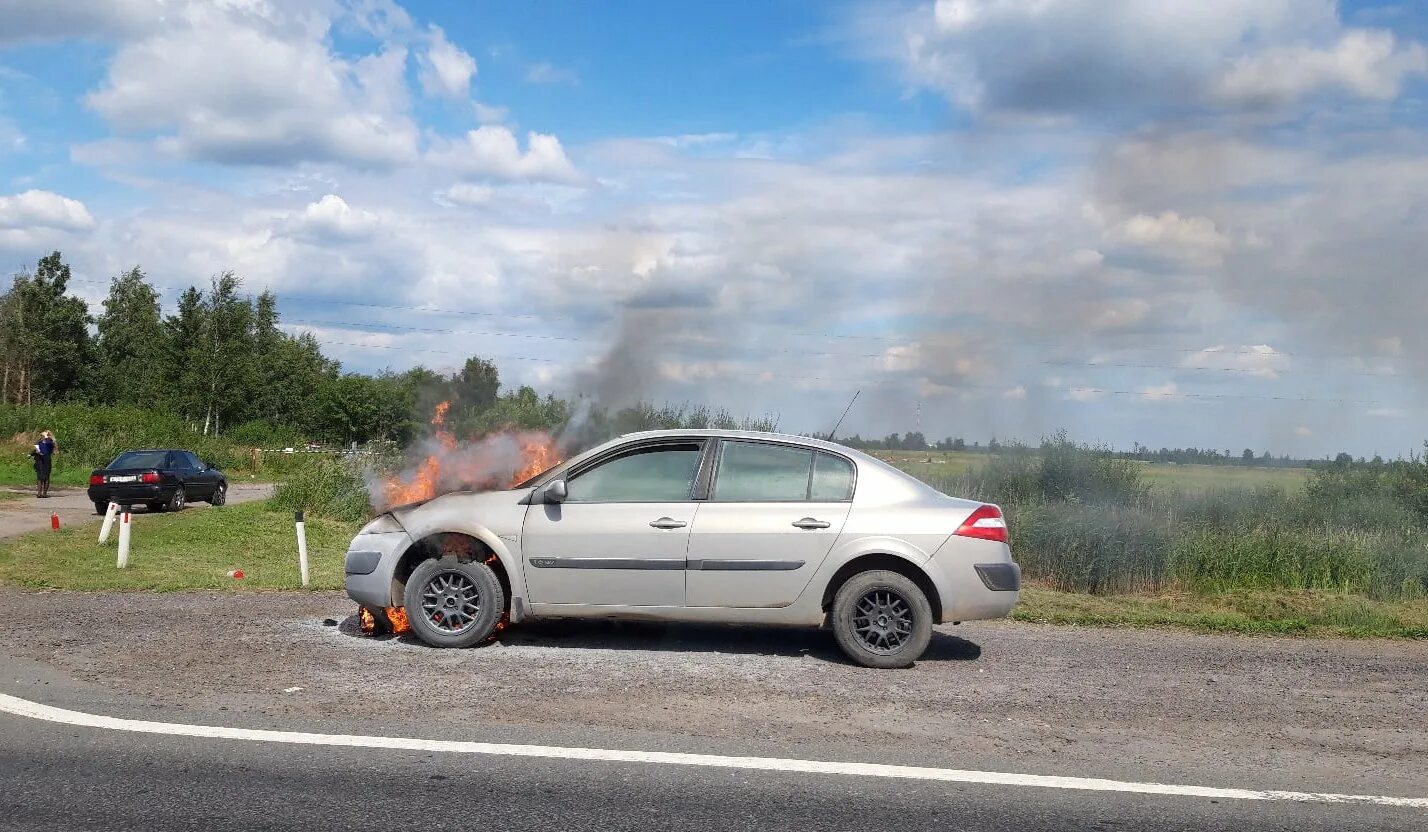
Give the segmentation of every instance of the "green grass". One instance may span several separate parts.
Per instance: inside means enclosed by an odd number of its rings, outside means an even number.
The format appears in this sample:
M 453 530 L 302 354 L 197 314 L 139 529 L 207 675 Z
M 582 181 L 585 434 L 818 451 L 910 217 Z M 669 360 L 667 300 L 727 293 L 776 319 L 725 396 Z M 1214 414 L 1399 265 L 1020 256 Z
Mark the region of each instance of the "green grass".
M 1027 586 L 1012 617 L 1018 621 L 1064 625 L 1152 628 L 1168 627 L 1211 632 L 1353 638 L 1428 638 L 1428 600 L 1381 602 L 1356 595 L 1314 591 L 1239 591 L 1209 594 L 1175 593 L 1123 595 L 1096 595 L 1061 592 L 1039 586 Z
M 34 486 L 36 482 L 34 469 L 28 455 L 22 458 L 8 459 L 0 458 L 0 486 Z M 87 485 L 88 477 L 92 469 L 86 467 L 82 469 L 58 463 L 51 473 L 51 486 L 76 486 Z M 0 445 L 0 450 L 9 446 Z
M 291 514 L 268 510 L 263 504 L 251 504 L 187 510 L 177 514 L 133 514 L 132 548 L 127 569 L 116 569 L 117 529 L 107 546 L 97 545 L 98 518 L 84 526 L 32 533 L 6 542 L 0 549 L 0 581 L 27 587 L 78 590 L 286 589 L 299 589 L 295 533 Z M 306 522 L 311 583 L 313 589 L 337 589 L 343 585 L 342 558 L 357 525 L 315 518 Z M 241 581 L 226 576 L 234 568 L 246 573 Z

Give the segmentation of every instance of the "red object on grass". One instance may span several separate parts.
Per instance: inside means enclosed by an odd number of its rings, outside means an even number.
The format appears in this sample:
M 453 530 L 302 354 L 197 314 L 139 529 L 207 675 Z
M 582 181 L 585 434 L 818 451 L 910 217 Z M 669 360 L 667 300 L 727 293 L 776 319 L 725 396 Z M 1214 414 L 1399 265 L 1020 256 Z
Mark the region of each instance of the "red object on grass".
M 58 530 L 60 527 L 60 521 L 57 512 L 52 512 L 51 519 L 51 528 L 54 530 Z
M 231 570 L 228 574 L 229 577 L 235 579 L 244 579 L 244 572 L 240 569 L 238 570 Z

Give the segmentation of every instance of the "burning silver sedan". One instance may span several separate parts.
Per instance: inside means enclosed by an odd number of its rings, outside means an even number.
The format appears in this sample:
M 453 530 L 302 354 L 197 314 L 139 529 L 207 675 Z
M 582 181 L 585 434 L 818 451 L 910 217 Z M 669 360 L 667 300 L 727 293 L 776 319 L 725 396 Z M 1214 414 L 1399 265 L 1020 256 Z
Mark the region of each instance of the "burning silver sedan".
M 813 626 L 830 625 L 839 646 L 853 661 L 875 668 L 906 667 L 928 646 L 933 624 L 1003 617 L 1019 598 L 1020 571 L 1010 554 L 1005 520 L 997 506 L 953 498 L 874 458 L 834 443 L 783 434 L 694 430 L 647 432 L 620 437 L 501 491 L 451 493 L 384 513 L 359 532 L 346 555 L 346 587 L 370 627 L 407 624 L 422 641 L 436 647 L 474 646 L 510 622 L 547 617 L 592 617 Z

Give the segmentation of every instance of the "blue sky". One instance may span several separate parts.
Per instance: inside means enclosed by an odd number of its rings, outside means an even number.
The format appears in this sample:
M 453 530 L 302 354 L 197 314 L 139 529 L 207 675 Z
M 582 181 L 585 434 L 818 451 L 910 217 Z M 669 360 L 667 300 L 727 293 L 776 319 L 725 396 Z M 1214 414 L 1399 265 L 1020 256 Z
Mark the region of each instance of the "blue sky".
M 161 286 L 180 287 L 232 268 L 251 289 L 275 288 L 291 327 L 313 330 L 350 369 L 454 366 L 468 353 L 495 357 L 506 381 L 619 402 L 634 396 L 777 415 L 786 430 L 827 430 L 855 389 L 865 391 L 847 426 L 868 435 L 921 426 L 928 435 L 1033 439 L 1062 427 L 1085 441 L 1266 449 L 1279 453 L 1403 453 L 1421 446 L 1427 347 L 1421 264 L 1428 260 L 1427 12 L 1420 3 L 1233 0 L 1171 5 L 1155 0 L 941 0 L 733 3 L 403 3 L 386 0 L 118 0 L 109 4 L 18 0 L 0 10 L 0 266 L 17 271 L 57 247 L 76 268 L 76 289 L 97 303 L 110 276 L 137 263 Z

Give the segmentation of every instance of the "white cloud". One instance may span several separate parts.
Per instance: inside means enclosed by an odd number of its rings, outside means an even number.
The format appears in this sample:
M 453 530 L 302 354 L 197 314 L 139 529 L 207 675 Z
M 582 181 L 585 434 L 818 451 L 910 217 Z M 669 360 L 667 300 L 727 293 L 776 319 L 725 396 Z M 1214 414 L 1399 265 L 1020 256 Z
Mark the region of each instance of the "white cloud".
M 430 96 L 463 99 L 469 96 L 471 80 L 477 74 L 477 64 L 471 55 L 448 41 L 440 28 L 432 26 L 430 30 L 430 43 L 420 57 L 420 80 L 423 90 Z
M 516 136 L 508 128 L 497 125 L 486 125 L 467 133 L 464 140 L 445 143 L 428 154 L 429 160 L 438 165 L 473 175 L 498 179 L 561 182 L 575 182 L 581 178 L 567 157 L 556 136 L 532 132 L 527 133 L 527 149 L 522 153 Z
M 1422 47 L 1397 45 L 1389 33 L 1344 26 L 1333 3 L 1322 0 L 1221 0 L 1193 3 L 1133 0 L 935 0 L 900 17 L 887 14 L 885 5 L 872 6 L 861 22 L 861 33 L 874 53 L 900 62 L 912 84 L 942 92 L 959 107 L 971 110 L 1034 113 L 1122 112 L 1145 106 L 1181 106 L 1212 101 L 1224 103 L 1287 101 L 1318 90 L 1334 90 L 1363 98 L 1395 97 L 1406 74 L 1423 71 Z
M 1212 346 L 1185 356 L 1179 365 L 1188 369 L 1218 369 L 1231 370 L 1267 379 L 1279 378 L 1279 372 L 1289 369 L 1290 358 L 1267 344 L 1237 347 Z
M 84 100 L 121 133 L 156 136 L 158 147 L 182 158 L 240 164 L 272 164 L 334 160 L 368 165 L 396 163 L 416 156 L 417 129 L 406 112 L 405 49 L 393 46 L 351 62 L 334 54 L 326 39 L 332 20 L 296 7 L 259 4 L 191 5 L 177 7 L 161 29 L 121 46 L 111 62 L 107 80 Z
M 1216 93 L 1226 100 L 1253 103 L 1283 103 L 1323 90 L 1338 90 L 1361 98 L 1387 100 L 1397 97 L 1407 76 L 1428 74 L 1428 50 L 1416 42 L 1401 46 L 1390 31 L 1353 30 L 1345 33 L 1330 47 L 1320 47 L 1298 44 L 1279 47 L 1237 59 L 1219 82 Z
M 29 190 L 12 196 L 0 196 L 0 228 L 18 230 L 40 228 L 70 231 L 80 231 L 92 228 L 96 224 L 83 202 L 43 190 Z
M 468 183 L 457 183 L 440 194 L 441 198 L 453 204 L 474 207 L 488 204 L 494 196 L 494 190 L 491 186 Z
M 346 201 L 334 194 L 327 194 L 318 201 L 307 206 L 302 213 L 293 219 L 292 226 L 294 230 L 314 236 L 343 240 L 355 240 L 368 236 L 377 228 L 379 221 L 377 216 L 370 212 L 350 207 Z
M 559 67 L 547 62 L 539 62 L 528 67 L 525 76 L 528 82 L 536 84 L 567 84 L 574 85 L 579 83 L 579 76 L 572 70 Z
M 1211 219 L 1201 216 L 1182 216 L 1173 210 L 1153 215 L 1141 213 L 1127 218 L 1111 229 L 1111 237 L 1119 242 L 1151 251 L 1192 265 L 1207 266 L 1219 265 L 1231 244 L 1230 239 L 1218 229 Z
M 1177 398 L 1179 394 L 1179 387 L 1173 382 L 1168 381 L 1162 384 L 1141 387 L 1137 392 L 1145 399 L 1149 401 L 1163 401 Z
M 1313 435 L 1313 432 L 1308 426 L 1300 426 L 1296 427 L 1294 432 L 1296 436 L 1307 438 Z

